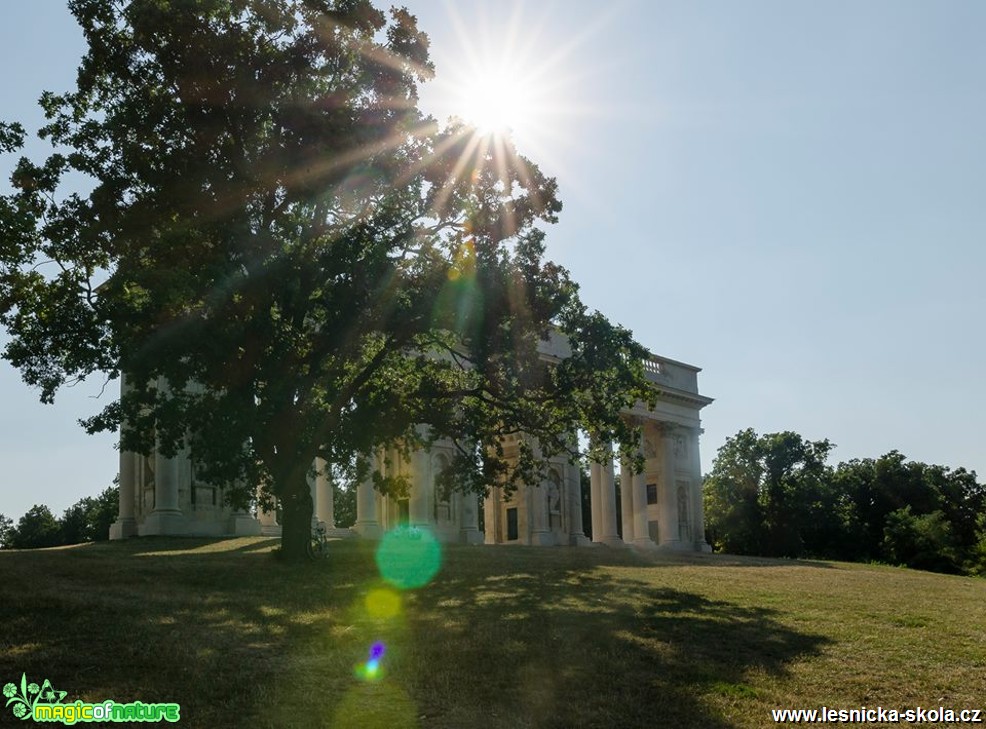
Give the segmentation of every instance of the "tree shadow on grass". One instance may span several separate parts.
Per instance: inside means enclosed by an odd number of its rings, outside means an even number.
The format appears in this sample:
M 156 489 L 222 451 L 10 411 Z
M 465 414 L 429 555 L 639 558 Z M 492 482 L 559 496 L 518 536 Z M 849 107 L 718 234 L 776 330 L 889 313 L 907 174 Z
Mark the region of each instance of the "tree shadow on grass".
M 785 676 L 789 662 L 818 653 L 828 638 L 802 633 L 780 623 L 776 610 L 713 600 L 688 591 L 660 585 L 660 575 L 648 570 L 617 576 L 580 568 L 551 570 L 439 580 L 415 597 L 422 617 L 415 621 L 415 639 L 424 647 L 412 672 L 421 675 L 417 694 L 438 699 L 425 708 L 429 726 L 463 726 L 462 706 L 490 719 L 484 726 L 579 727 L 728 727 L 732 724 L 710 708 L 709 697 L 724 697 L 731 701 L 755 700 L 759 691 L 750 685 L 751 675 Z M 426 648 L 452 641 L 463 647 L 454 653 Z M 437 689 L 444 684 L 452 688 L 446 697 Z
M 781 624 L 773 610 L 734 605 L 661 583 L 661 573 L 631 554 L 598 550 L 446 549 L 444 568 L 430 585 L 397 595 L 374 608 L 370 594 L 381 587 L 370 544 L 338 543 L 325 563 L 286 566 L 262 551 L 263 540 L 231 542 L 218 551 L 210 543 L 136 541 L 127 545 L 0 556 L 5 581 L 0 586 L 0 682 L 12 681 L 25 671 L 31 680 L 48 679 L 74 699 L 181 703 L 183 725 L 191 727 L 411 727 L 728 727 L 730 723 L 709 706 L 708 696 L 740 701 L 757 698 L 751 674 L 783 675 L 790 661 L 817 652 L 826 638 L 799 633 Z M 377 640 L 387 647 L 378 681 L 359 680 L 353 670 Z
M 329 681 L 352 683 L 350 650 L 346 641 L 324 641 L 344 620 L 344 606 L 354 601 L 358 588 L 357 578 L 371 574 L 372 552 L 351 549 L 337 564 L 284 565 L 262 551 L 265 540 L 230 543 L 228 549 L 215 551 L 216 540 L 140 540 L 121 545 L 107 544 L 68 550 L 42 550 L 0 555 L 0 626 L 0 684 L 20 679 L 22 673 L 38 683 L 47 678 L 72 701 L 177 702 L 182 706 L 182 725 L 192 727 L 296 726 L 293 716 L 281 722 L 273 710 L 285 685 L 312 654 L 311 646 L 321 645 L 319 663 L 322 668 L 340 651 L 339 670 L 326 674 Z M 10 716 L 0 706 L 0 726 Z

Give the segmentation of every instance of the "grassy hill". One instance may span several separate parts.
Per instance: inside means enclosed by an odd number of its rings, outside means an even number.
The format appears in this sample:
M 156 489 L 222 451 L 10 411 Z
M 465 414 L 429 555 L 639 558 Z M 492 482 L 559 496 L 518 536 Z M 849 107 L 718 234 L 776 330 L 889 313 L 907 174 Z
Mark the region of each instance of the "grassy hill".
M 625 550 L 505 547 L 446 547 L 441 568 L 429 585 L 397 594 L 381 582 L 371 544 L 334 542 L 330 560 L 293 568 L 272 557 L 273 540 L 243 539 L 221 541 L 142 539 L 116 543 L 27 552 L 0 552 L 0 683 L 48 680 L 68 694 L 65 700 L 179 702 L 186 727 L 758 727 L 772 725 L 771 708 L 939 707 L 986 709 L 986 581 L 872 566 L 699 556 L 645 556 Z M 353 669 L 367 660 L 375 642 L 385 647 L 374 679 Z M 12 723 L 10 711 L 0 706 L 0 726 Z

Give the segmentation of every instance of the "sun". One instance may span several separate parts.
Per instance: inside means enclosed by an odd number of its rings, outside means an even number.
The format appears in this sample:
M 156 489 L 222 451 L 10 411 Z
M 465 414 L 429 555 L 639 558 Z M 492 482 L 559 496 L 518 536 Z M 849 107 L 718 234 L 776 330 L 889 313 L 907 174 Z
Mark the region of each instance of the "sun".
M 432 47 L 437 76 L 422 92 L 423 108 L 442 122 L 454 117 L 474 128 L 477 134 L 498 142 L 509 138 L 520 153 L 542 160 L 559 157 L 573 135 L 572 118 L 582 84 L 575 45 L 559 42 L 551 33 L 550 16 L 534 17 L 530 5 L 505 3 L 495 12 L 483 4 L 490 15 L 469 5 L 448 2 L 446 6 L 449 31 Z
M 461 80 L 451 103 L 454 108 L 459 108 L 459 116 L 481 134 L 510 134 L 522 137 L 529 135 L 540 120 L 535 90 L 518 69 L 501 68 L 479 69 L 472 78 Z

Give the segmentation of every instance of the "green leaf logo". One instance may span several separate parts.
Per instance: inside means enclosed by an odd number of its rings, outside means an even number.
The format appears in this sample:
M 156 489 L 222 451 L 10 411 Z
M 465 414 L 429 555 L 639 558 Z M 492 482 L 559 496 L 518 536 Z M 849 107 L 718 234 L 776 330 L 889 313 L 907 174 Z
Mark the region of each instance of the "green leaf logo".
M 67 695 L 67 691 L 55 690 L 49 680 L 45 679 L 40 689 L 40 694 L 34 703 L 60 703 Z
M 60 703 L 66 696 L 68 692 L 56 690 L 48 679 L 44 680 L 40 686 L 34 682 L 28 683 L 25 672 L 21 679 L 19 689 L 15 683 L 6 683 L 3 687 L 3 696 L 7 699 L 6 706 L 11 708 L 13 715 L 20 719 L 25 720 L 33 716 L 34 707 L 39 703 Z

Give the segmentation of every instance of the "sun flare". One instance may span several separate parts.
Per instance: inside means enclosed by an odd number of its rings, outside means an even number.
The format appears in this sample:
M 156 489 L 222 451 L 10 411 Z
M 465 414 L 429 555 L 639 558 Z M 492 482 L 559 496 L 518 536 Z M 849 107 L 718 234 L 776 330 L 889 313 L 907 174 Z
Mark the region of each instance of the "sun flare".
M 463 4 L 447 3 L 451 31 L 435 49 L 436 80 L 427 85 L 422 96 L 425 108 L 442 122 L 457 118 L 494 142 L 509 138 L 520 152 L 550 165 L 557 162 L 567 149 L 575 145 L 576 131 L 574 117 L 580 113 L 582 79 L 581 66 L 575 52 L 577 42 L 559 42 L 547 17 L 534 11 L 531 5 L 504 3 L 501 11 L 475 10 Z
M 478 72 L 474 79 L 463 82 L 453 104 L 459 108 L 461 118 L 483 134 L 511 133 L 524 136 L 531 132 L 531 125 L 536 123 L 537 111 L 534 90 L 523 81 L 523 76 L 499 69 L 489 69 Z

